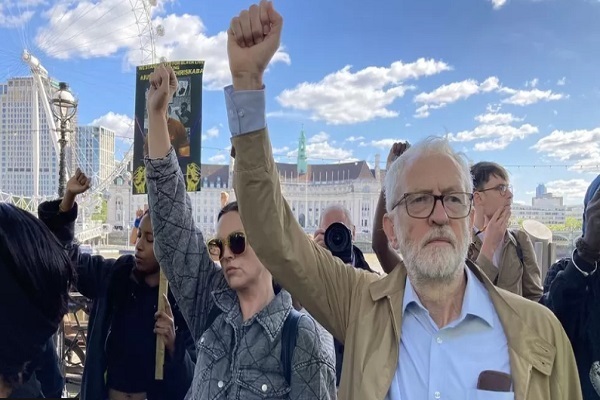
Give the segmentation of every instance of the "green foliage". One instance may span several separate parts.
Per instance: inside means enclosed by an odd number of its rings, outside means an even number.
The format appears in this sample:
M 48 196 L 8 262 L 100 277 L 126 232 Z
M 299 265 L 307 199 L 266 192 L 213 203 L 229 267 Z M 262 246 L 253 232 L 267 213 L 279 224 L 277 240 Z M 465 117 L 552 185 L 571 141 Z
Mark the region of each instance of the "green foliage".
M 94 221 L 99 221 L 103 223 L 106 223 L 107 219 L 107 200 L 103 199 L 100 208 L 97 212 L 92 215 L 91 219 Z

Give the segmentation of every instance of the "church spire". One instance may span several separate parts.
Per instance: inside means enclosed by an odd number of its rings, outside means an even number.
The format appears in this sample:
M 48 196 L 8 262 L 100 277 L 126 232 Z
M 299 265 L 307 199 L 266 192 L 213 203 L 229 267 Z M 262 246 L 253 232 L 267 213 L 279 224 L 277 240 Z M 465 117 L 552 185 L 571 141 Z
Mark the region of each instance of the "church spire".
M 298 175 L 303 175 L 307 173 L 307 166 L 306 143 L 306 138 L 304 130 L 302 125 L 302 128 L 299 141 L 297 161 L 297 171 Z

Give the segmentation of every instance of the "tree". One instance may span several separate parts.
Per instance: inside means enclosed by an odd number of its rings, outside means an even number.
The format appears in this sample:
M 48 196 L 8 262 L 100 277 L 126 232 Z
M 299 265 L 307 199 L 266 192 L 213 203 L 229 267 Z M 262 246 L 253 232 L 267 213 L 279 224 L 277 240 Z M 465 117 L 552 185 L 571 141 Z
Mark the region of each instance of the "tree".
M 99 221 L 103 223 L 106 223 L 107 219 L 107 200 L 103 199 L 102 200 L 101 205 L 99 210 L 97 210 L 97 212 L 92 215 L 91 219 L 94 221 Z

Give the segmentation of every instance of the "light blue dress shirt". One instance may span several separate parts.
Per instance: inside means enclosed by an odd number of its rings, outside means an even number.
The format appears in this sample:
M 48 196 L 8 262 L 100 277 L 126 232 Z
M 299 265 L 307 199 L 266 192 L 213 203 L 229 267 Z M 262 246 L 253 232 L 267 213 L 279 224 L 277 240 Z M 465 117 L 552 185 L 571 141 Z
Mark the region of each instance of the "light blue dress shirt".
M 398 366 L 387 396 L 387 400 L 460 400 L 483 399 L 495 400 L 514 399 L 514 393 L 498 393 L 476 390 L 479 375 L 482 371 L 491 370 L 510 373 L 510 368 L 507 339 L 488 292 L 483 285 L 469 269 L 465 268 L 467 275 L 467 284 L 460 317 L 440 330 L 421 303 L 408 278 L 405 287 L 401 342 Z
M 482 371 L 491 370 L 510 373 L 510 369 L 507 339 L 488 292 L 483 285 L 468 268 L 465 268 L 467 276 L 466 291 L 460 316 L 446 327 L 438 329 L 414 291 L 408 277 L 406 282 L 399 363 L 387 396 L 385 400 L 510 400 L 514 399 L 514 393 L 505 393 L 476 390 L 479 375 Z M 229 126 L 232 136 L 253 132 L 266 127 L 265 102 L 265 90 L 241 91 L 234 91 L 231 85 L 225 88 L 225 95 Z

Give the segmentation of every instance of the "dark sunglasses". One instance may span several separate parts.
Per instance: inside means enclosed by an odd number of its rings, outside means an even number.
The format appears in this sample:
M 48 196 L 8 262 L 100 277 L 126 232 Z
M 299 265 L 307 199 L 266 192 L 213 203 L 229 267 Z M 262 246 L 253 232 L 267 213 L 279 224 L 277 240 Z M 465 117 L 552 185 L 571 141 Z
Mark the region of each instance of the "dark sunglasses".
M 220 260 L 223 256 L 224 250 L 224 245 L 228 246 L 231 252 L 235 255 L 240 255 L 244 253 L 246 248 L 246 238 L 244 233 L 240 232 L 233 232 L 224 239 L 226 240 L 222 240 L 218 238 L 211 239 L 207 244 L 209 251 L 211 247 L 216 247 L 219 251 L 218 256 Z

